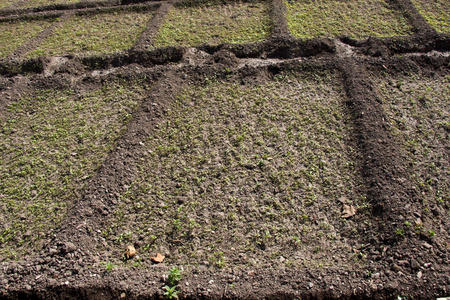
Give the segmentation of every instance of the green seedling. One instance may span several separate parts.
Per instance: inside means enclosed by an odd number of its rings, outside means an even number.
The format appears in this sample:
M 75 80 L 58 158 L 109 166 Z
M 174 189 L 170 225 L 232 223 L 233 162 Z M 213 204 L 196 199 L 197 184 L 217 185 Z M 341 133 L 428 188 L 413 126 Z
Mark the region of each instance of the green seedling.
M 181 270 L 175 266 L 170 269 L 167 281 L 168 285 L 172 287 L 177 285 L 180 280 L 181 280 L 182 276 L 182 270 Z
M 110 261 L 106 262 L 108 263 L 102 263 L 102 264 L 105 268 L 106 272 L 108 272 L 108 273 L 113 271 L 116 267 L 116 265 L 115 265 Z
M 175 289 L 179 286 L 177 285 L 171 286 L 166 285 L 165 287 L 164 285 L 165 293 L 164 291 L 164 296 L 168 299 L 178 299 L 178 291 Z

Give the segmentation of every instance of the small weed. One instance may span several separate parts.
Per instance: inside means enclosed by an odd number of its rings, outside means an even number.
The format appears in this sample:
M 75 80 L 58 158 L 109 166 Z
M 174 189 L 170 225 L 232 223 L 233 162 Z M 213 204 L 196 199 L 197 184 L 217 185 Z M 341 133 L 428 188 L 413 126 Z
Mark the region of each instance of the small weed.
M 117 266 L 115 265 L 110 261 L 106 262 L 108 263 L 102 263 L 102 264 L 105 268 L 106 272 L 108 272 L 108 273 L 113 271 Z
M 175 266 L 170 269 L 167 282 L 169 286 L 176 286 L 178 283 L 182 278 L 182 270 Z
M 178 286 L 179 285 L 169 286 L 167 285 L 163 287 L 165 289 L 164 296 L 168 299 L 178 299 L 178 291 L 176 290 Z
M 402 236 L 403 237 L 405 233 L 403 229 L 398 228 L 396 229 L 396 233 L 398 236 Z
M 225 257 L 223 256 L 223 252 L 221 251 L 217 252 L 214 252 L 214 258 L 211 259 L 218 268 L 221 268 L 225 267 L 226 263 Z

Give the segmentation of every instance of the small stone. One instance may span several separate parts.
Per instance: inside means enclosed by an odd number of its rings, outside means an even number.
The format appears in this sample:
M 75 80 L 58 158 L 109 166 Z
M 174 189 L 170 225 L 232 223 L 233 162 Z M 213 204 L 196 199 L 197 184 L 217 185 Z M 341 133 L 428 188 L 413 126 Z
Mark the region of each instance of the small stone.
M 417 274 L 418 279 L 421 279 L 423 275 L 421 271 L 420 270 Z
M 387 290 L 390 291 L 394 291 L 398 289 L 398 283 L 395 281 L 393 281 L 389 283 L 386 287 Z
M 27 284 L 26 286 L 25 284 L 25 289 L 29 291 L 33 289 L 32 288 L 31 286 Z
M 391 270 L 395 272 L 399 272 L 404 270 L 399 266 L 397 264 L 393 264 L 391 267 Z
M 77 248 L 76 247 L 72 242 L 67 242 L 65 243 L 64 244 L 62 248 L 61 251 L 63 254 L 73 253 L 72 252 L 76 251 Z
M 418 270 L 420 267 L 420 265 L 417 260 L 413 259 L 411 259 L 411 268 L 414 270 Z
M 432 263 L 425 263 L 424 266 L 426 268 L 428 268 L 432 266 Z
M 311 281 L 310 283 L 309 281 L 308 286 L 310 289 L 314 287 L 314 285 Z
M 430 249 L 434 247 L 426 242 L 424 242 L 423 245 L 425 248 Z
M 126 295 L 123 291 L 123 293 L 121 293 L 120 297 L 123 299 L 127 298 L 126 297 Z

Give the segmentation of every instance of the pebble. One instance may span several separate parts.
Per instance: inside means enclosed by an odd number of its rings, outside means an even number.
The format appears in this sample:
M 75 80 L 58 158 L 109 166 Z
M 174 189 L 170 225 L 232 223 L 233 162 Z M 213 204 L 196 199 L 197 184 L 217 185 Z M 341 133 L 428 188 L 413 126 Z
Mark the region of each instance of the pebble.
M 426 242 L 424 242 L 423 245 L 425 248 L 430 249 L 434 247 Z
M 391 267 L 391 270 L 395 272 L 399 272 L 404 270 L 399 266 L 397 264 L 393 264 Z
M 411 268 L 414 270 L 416 270 L 420 268 L 420 265 L 417 260 L 413 259 L 411 259 Z

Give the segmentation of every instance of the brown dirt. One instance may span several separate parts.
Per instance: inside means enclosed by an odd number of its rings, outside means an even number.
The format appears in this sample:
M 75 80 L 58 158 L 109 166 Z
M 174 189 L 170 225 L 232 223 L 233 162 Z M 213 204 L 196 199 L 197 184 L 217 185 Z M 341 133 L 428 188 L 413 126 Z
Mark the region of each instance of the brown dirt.
M 388 111 L 392 95 L 381 89 L 387 81 L 405 99 L 408 95 L 398 82 L 414 77 L 419 82 L 433 80 L 447 82 L 450 75 L 450 36 L 434 32 L 408 0 L 391 0 L 405 14 L 414 28 L 413 36 L 356 41 L 349 38 L 300 40 L 289 36 L 281 0 L 273 0 L 274 31 L 271 39 L 258 43 L 241 45 L 231 44 L 193 48 L 170 47 L 147 51 L 143 45 L 152 38 L 171 4 L 162 3 L 159 10 L 135 48 L 123 52 L 92 57 L 43 57 L 25 61 L 11 57 L 0 60 L 0 122 L 8 118 L 6 107 L 34 89 L 70 88 L 77 91 L 93 90 L 116 80 L 144 80 L 152 89 L 139 104 L 126 128 L 101 166 L 74 199 L 62 225 L 42 239 L 42 244 L 31 249 L 31 254 L 15 260 L 6 260 L 0 263 L 0 299 L 162 299 L 169 269 L 175 265 L 186 269 L 178 288 L 180 299 L 399 299 L 433 299 L 450 295 L 450 200 L 447 192 L 439 202 L 435 200 L 436 185 L 427 188 L 417 184 L 416 178 L 437 178 L 445 190 L 445 182 L 449 182 L 449 158 L 448 126 L 438 116 L 426 115 L 430 124 L 440 121 L 439 125 L 430 129 L 439 139 L 440 160 L 418 155 L 405 146 L 404 136 L 396 133 L 399 116 Z M 174 104 L 181 93 L 194 87 L 200 90 L 212 80 L 218 84 L 235 85 L 237 90 L 265 86 L 285 77 L 284 85 L 311 82 L 318 86 L 329 84 L 337 91 L 337 106 L 342 113 L 342 154 L 354 162 L 351 196 L 362 198 L 351 203 L 358 206 L 356 215 L 346 220 L 339 215 L 346 197 L 320 196 L 315 204 L 304 208 L 310 217 L 304 223 L 314 230 L 301 237 L 303 243 L 321 251 L 297 249 L 284 236 L 240 253 L 226 248 L 227 265 L 223 267 L 211 262 L 183 263 L 180 246 L 192 244 L 194 240 L 168 232 L 158 233 L 158 240 L 151 245 L 153 255 L 160 251 L 168 257 L 162 265 L 153 263 L 143 249 L 149 237 L 133 229 L 140 214 L 128 213 L 120 226 L 131 228 L 130 243 L 134 244 L 142 260 L 138 266 L 122 261 L 123 245 L 102 233 L 114 220 L 121 207 L 124 194 L 142 178 L 142 166 L 148 158 L 147 142 L 159 136 L 160 128 L 174 120 Z M 192 212 L 195 218 L 211 218 L 232 212 L 243 218 L 255 214 L 254 207 L 244 204 L 242 210 L 223 204 L 232 196 L 244 197 L 244 192 L 229 189 L 221 197 L 223 202 L 206 208 L 209 212 Z M 35 14 L 54 15 L 56 10 L 96 8 L 109 5 L 103 2 L 84 2 L 80 4 L 24 10 L 2 9 L 0 13 L 7 18 L 15 18 L 15 14 Z M 262 190 L 246 190 L 248 183 L 236 182 L 262 207 L 265 203 L 262 194 L 283 195 L 282 185 L 268 181 Z M 229 168 L 229 172 L 250 172 L 255 179 L 265 178 L 264 169 L 250 163 L 236 170 Z M 190 202 L 184 198 L 171 202 L 166 218 L 159 216 L 159 222 L 168 224 L 181 204 L 187 206 Z M 335 239 L 319 238 L 321 222 L 326 219 L 337 233 Z M 200 198 L 216 181 L 212 177 L 188 191 Z M 218 228 L 216 236 L 202 236 L 215 242 L 221 238 L 223 249 L 229 241 L 226 230 Z M 298 219 L 286 217 L 284 228 L 290 235 L 301 225 Z M 231 115 L 229 122 L 237 127 L 252 121 L 249 116 Z M 17 52 L 23 57 L 28 49 L 39 43 L 40 35 Z M 421 165 L 440 162 L 438 176 Z M 255 228 L 265 228 L 272 221 L 251 219 Z M 109 260 L 120 266 L 109 272 L 102 263 Z M 277 151 L 280 157 L 287 157 L 288 151 L 280 147 Z M 218 155 L 217 146 L 203 148 Z M 312 74 L 322 77 L 322 81 L 311 81 Z M 275 258 L 269 255 L 275 249 L 282 249 Z M 123 6 L 144 1 L 122 1 Z M 303 203 L 299 202 L 292 209 L 297 213 Z M 448 102 L 441 113 L 448 116 Z M 166 189 L 175 193 L 175 185 Z M 159 172 L 162 177 L 172 173 Z M 294 264 L 284 263 L 292 259 Z

